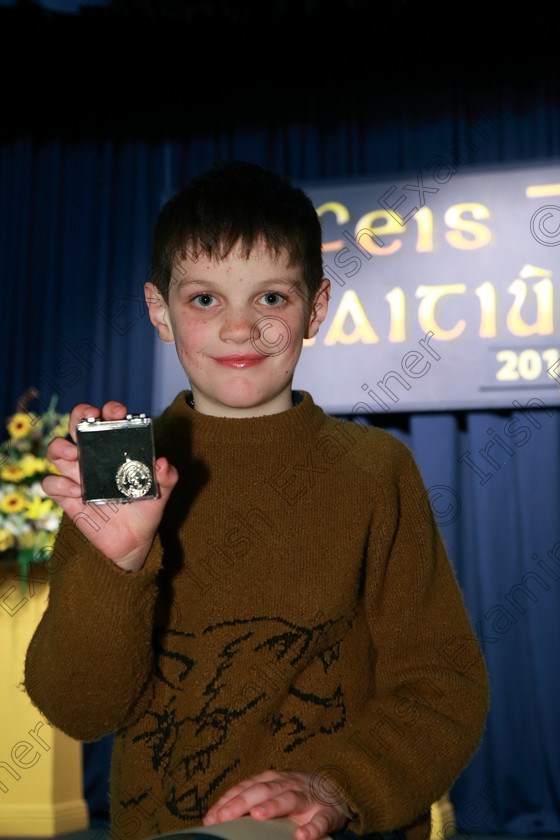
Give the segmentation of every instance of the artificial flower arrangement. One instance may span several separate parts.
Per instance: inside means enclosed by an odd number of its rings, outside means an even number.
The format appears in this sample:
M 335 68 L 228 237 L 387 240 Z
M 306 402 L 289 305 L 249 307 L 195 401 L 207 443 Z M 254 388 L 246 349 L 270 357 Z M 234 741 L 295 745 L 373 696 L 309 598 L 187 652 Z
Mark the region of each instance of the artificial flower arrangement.
M 6 427 L 10 437 L 0 447 L 0 558 L 16 555 L 21 576 L 26 580 L 28 567 L 32 562 L 41 563 L 46 559 L 45 547 L 52 546 L 62 515 L 62 509 L 43 492 L 41 482 L 44 477 L 58 471 L 46 456 L 47 445 L 55 437 L 65 437 L 68 433 L 69 415 L 55 412 L 57 397 L 53 396 L 45 413 L 40 416 L 26 409 L 29 400 L 38 396 L 36 390 L 30 390 L 18 403 L 18 411 L 8 419 Z

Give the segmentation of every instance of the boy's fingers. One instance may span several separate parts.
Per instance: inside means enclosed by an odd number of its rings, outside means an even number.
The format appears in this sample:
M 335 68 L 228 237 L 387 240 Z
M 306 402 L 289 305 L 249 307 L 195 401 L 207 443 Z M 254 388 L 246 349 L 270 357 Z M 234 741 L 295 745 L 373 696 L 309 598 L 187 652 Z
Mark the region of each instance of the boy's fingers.
M 83 507 L 81 496 L 81 489 L 79 485 L 69 479 L 56 476 L 50 476 L 43 479 L 41 486 L 46 494 L 68 514 L 72 516 L 72 510 L 69 508 L 76 505 L 79 510 Z
M 295 814 L 301 811 L 308 810 L 309 806 L 308 799 L 303 793 L 291 790 L 269 797 L 250 808 L 251 814 L 258 818 L 270 819 L 276 817 Z
M 125 419 L 127 412 L 127 407 L 123 404 L 121 402 L 112 400 L 105 403 L 102 408 L 101 415 L 104 420 L 110 420 Z
M 240 802 L 244 803 L 246 812 L 272 798 L 286 789 L 286 784 L 290 779 L 290 774 L 282 773 L 275 771 L 267 771 L 246 779 L 233 786 L 214 803 L 205 816 L 204 825 L 230 818 L 223 815 L 231 805 L 234 809 Z
M 51 475 L 46 477 L 42 480 L 41 485 L 45 493 L 52 498 L 69 497 L 77 497 L 81 495 L 81 488 L 79 482 L 76 482 L 72 476 L 62 475 Z
M 75 461 L 78 459 L 77 446 L 64 438 L 54 438 L 49 444 L 46 451 L 47 458 L 53 463 L 58 460 Z
M 336 822 L 328 818 L 324 811 L 318 811 L 310 821 L 298 827 L 294 833 L 296 840 L 315 840 L 342 826 L 336 824 Z
M 253 784 L 254 784 L 254 780 L 251 778 L 243 781 L 232 787 L 215 802 L 208 810 L 203 820 L 203 824 L 209 824 L 217 821 L 217 814 L 220 809 L 228 804 L 233 799 Z
M 232 819 L 249 813 L 257 819 L 269 819 L 280 816 L 290 816 L 310 810 L 309 794 L 296 782 L 295 786 L 290 786 L 289 781 L 281 778 L 263 780 L 262 775 L 246 781 L 243 786 L 239 785 L 232 788 L 209 810 L 204 821 L 207 824 Z
M 95 406 L 85 403 L 81 403 L 74 407 L 71 412 L 69 422 L 69 431 L 72 438 L 75 442 L 76 438 L 75 429 L 77 424 L 85 418 L 90 417 L 98 418 L 100 415 L 100 410 Z
M 41 481 L 41 486 L 45 494 L 56 502 L 60 502 L 60 499 L 71 498 L 81 498 L 81 485 L 71 478 L 55 475 L 46 477 Z
M 69 429 L 71 436 L 75 441 L 75 429 L 77 424 L 83 420 L 92 417 L 105 420 L 115 420 L 125 418 L 127 413 L 127 407 L 119 401 L 112 400 L 105 403 L 101 410 L 97 407 L 87 403 L 82 403 L 75 406 L 70 414 Z
M 347 821 L 347 816 L 335 805 L 319 806 L 313 794 L 310 778 L 307 774 L 272 771 L 266 771 L 233 787 L 217 801 L 204 818 L 203 823 L 207 825 L 238 817 L 248 813 L 255 819 L 264 820 L 285 816 L 300 824 L 294 834 L 296 840 L 317 840 L 330 832 L 343 827 Z
M 46 454 L 49 460 L 62 477 L 70 480 L 78 485 L 81 485 L 80 473 L 78 459 L 77 448 L 73 443 L 61 438 L 56 438 L 48 445 Z M 46 480 L 49 478 L 54 478 L 59 476 L 54 472 L 51 476 L 47 476 L 44 480 L 42 484 L 43 489 L 48 495 L 52 495 L 52 491 L 57 492 L 54 488 L 58 485 Z

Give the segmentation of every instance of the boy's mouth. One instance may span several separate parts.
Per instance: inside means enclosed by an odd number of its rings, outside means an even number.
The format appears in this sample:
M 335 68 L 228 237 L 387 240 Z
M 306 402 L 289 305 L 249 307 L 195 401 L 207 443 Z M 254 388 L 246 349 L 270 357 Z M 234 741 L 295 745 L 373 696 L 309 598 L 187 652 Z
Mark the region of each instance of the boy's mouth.
M 214 360 L 223 365 L 236 368 L 244 368 L 253 366 L 263 361 L 267 356 L 260 354 L 251 354 L 249 355 L 235 355 L 219 357 L 214 357 Z

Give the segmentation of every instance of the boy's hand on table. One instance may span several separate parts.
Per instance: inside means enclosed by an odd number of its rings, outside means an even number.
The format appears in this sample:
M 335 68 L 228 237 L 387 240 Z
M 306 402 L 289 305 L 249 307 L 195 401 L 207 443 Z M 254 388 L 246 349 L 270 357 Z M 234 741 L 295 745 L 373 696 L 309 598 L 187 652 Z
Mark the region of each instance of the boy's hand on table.
M 324 793 L 318 798 L 314 790 L 313 781 L 318 775 L 270 770 L 252 777 L 231 788 L 209 809 L 203 820 L 205 826 L 249 815 L 258 821 L 280 817 L 287 817 L 300 824 L 294 835 L 297 840 L 315 840 L 330 832 L 343 828 L 349 819 L 349 812 L 339 789 L 333 784 L 333 804 L 326 804 Z
M 47 476 L 42 483 L 43 489 L 63 510 L 73 521 L 79 513 L 87 514 L 88 518 L 78 517 L 75 523 L 93 546 L 123 569 L 133 571 L 142 567 L 149 552 L 169 496 L 178 479 L 178 472 L 164 457 L 157 459 L 156 463 L 159 497 L 153 500 L 138 500 L 132 503 L 119 504 L 116 512 L 110 511 L 108 520 L 100 524 L 97 532 L 87 522 L 91 520 L 92 506 L 83 503 L 81 497 L 81 486 L 76 439 L 76 426 L 84 417 L 94 417 L 104 420 L 117 420 L 126 418 L 127 408 L 121 403 L 110 400 L 101 410 L 88 404 L 79 404 L 70 412 L 69 431 L 74 443 L 63 438 L 55 438 L 47 447 L 47 456 L 61 474 Z

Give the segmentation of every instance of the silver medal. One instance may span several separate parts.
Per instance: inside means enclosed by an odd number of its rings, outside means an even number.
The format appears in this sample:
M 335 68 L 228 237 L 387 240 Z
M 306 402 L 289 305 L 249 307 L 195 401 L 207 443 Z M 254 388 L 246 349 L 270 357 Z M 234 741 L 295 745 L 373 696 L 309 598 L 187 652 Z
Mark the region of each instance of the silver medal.
M 117 486 L 120 492 L 130 498 L 139 498 L 145 495 L 150 489 L 152 482 L 151 471 L 145 464 L 139 461 L 129 459 L 125 451 L 125 461 L 119 468 L 115 476 Z

